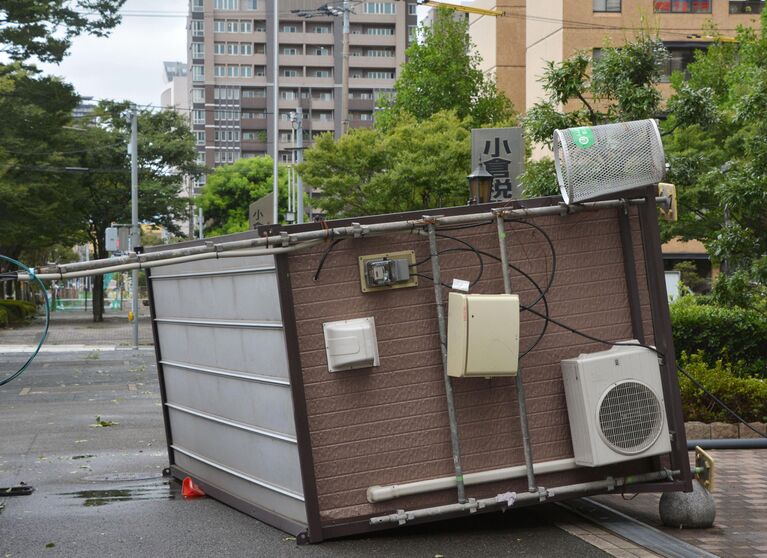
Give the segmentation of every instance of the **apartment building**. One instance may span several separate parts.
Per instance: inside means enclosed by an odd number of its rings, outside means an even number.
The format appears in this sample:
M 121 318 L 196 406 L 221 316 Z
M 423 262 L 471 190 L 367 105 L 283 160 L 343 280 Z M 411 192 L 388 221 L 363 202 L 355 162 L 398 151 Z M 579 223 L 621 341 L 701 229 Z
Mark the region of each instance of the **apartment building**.
M 308 146 L 317 135 L 326 132 L 341 133 L 343 25 L 341 16 L 299 17 L 293 10 L 308 12 L 327 4 L 317 0 L 279 0 L 278 36 L 274 37 L 273 0 L 191 0 L 188 24 L 188 48 L 190 117 L 198 149 L 198 161 L 211 166 L 230 163 L 242 157 L 254 157 L 268 153 L 288 162 L 292 156 L 290 113 L 300 107 L 303 112 L 304 143 Z M 350 50 L 348 104 L 350 127 L 372 126 L 374 109 L 379 96 L 392 94 L 395 79 L 404 60 L 409 35 L 414 34 L 417 23 L 416 2 L 378 0 L 350 3 L 354 10 L 350 17 Z M 272 140 L 274 121 L 272 114 L 275 71 L 278 79 L 279 113 L 278 117 L 279 143 L 275 151 Z M 273 67 L 273 47 L 278 44 L 278 68 Z
M 602 47 L 607 37 L 616 47 L 632 38 L 642 28 L 656 30 L 672 55 L 664 74 L 668 76 L 674 70 L 684 71 L 687 64 L 693 60 L 695 49 L 706 49 L 712 39 L 704 29 L 713 22 L 723 36 L 734 36 L 738 25 L 759 26 L 759 14 L 764 8 L 765 0 L 551 0 L 544 2 L 532 0 L 499 0 L 498 7 L 506 15 L 497 19 L 496 75 L 499 86 L 509 97 L 521 113 L 543 98 L 543 90 L 539 78 L 543 73 L 546 61 L 562 61 L 577 51 L 593 52 Z

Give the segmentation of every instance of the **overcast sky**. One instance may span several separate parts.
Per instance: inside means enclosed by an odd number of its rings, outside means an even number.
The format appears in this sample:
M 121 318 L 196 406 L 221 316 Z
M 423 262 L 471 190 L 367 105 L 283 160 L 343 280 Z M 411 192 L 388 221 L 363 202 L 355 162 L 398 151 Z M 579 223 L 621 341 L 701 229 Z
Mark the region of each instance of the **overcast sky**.
M 122 10 L 125 14 L 120 25 L 106 38 L 83 36 L 76 38 L 68 55 L 60 65 L 44 64 L 40 66 L 48 73 L 60 76 L 73 85 L 80 95 L 120 100 L 127 99 L 142 105 L 158 105 L 164 86 L 162 61 L 186 61 L 186 24 L 187 0 L 127 0 Z M 151 17 L 141 17 L 130 13 L 149 13 Z

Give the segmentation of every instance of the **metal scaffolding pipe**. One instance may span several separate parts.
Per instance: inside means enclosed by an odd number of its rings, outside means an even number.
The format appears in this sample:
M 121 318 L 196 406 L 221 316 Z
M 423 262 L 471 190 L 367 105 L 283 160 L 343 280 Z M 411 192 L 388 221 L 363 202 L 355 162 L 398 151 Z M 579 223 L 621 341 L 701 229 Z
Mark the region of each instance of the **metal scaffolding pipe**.
M 522 368 L 519 366 L 515 379 L 515 385 L 518 404 L 520 425 L 522 436 L 524 457 L 526 465 L 526 471 L 529 492 L 537 492 L 533 461 L 532 446 L 530 437 L 523 380 L 522 377 Z M 505 223 L 502 211 L 498 211 L 496 216 L 496 220 L 498 235 L 504 290 L 505 294 L 512 294 L 512 289 L 508 261 L 506 241 Z
M 463 472 L 461 463 L 460 444 L 452 385 L 450 377 L 447 372 L 447 335 L 439 260 L 439 256 L 435 225 L 431 223 L 428 228 L 432 273 L 438 322 L 440 349 L 442 359 L 443 375 L 449 422 L 452 456 L 455 474 L 455 482 L 457 489 L 458 503 L 466 503 Z
M 361 225 L 357 223 L 347 226 L 291 233 L 233 241 L 211 242 L 201 245 L 137 254 L 133 253 L 122 257 L 54 265 L 41 268 L 39 275 L 48 278 L 58 279 L 64 274 L 77 271 L 94 270 L 126 264 L 139 263 L 144 267 L 146 262 L 210 253 L 215 254 L 234 250 L 294 246 L 308 241 L 355 237 L 411 232 L 415 229 L 428 225 L 422 218 L 388 223 Z M 508 218 L 522 218 L 534 216 L 557 215 L 566 215 L 586 210 L 593 210 L 643 204 L 644 198 L 625 200 L 611 200 L 573 205 L 562 204 L 544 207 L 507 209 L 470 214 L 434 217 L 432 221 L 435 227 L 476 223 L 484 221 L 491 222 L 499 214 Z M 657 197 L 656 203 L 668 205 L 670 197 Z M 29 280 L 27 274 L 19 274 L 19 280 Z
M 473 513 L 484 508 L 495 507 L 500 507 L 505 510 L 511 508 L 517 504 L 525 504 L 556 497 L 567 496 L 573 497 L 606 490 L 611 491 L 623 486 L 661 480 L 670 480 L 680 472 L 664 470 L 643 474 L 616 478 L 608 477 L 603 480 L 587 482 L 550 489 L 541 488 L 539 492 L 518 494 L 514 493 L 506 493 L 483 499 L 470 499 L 466 502 L 408 511 L 402 510 L 392 514 L 374 517 L 369 520 L 371 526 L 393 523 L 397 523 L 401 525 L 414 520 L 464 512 Z

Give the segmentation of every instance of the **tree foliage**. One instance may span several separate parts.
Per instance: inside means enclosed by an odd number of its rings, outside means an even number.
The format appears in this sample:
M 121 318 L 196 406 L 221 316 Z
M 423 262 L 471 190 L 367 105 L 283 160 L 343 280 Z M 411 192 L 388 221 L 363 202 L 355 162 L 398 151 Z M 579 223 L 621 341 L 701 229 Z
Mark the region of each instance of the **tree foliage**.
M 740 27 L 735 42 L 716 41 L 705 53 L 698 53 L 695 62 L 688 66 L 689 80 L 685 83 L 678 74 L 672 82 L 677 93 L 686 90 L 693 95 L 707 95 L 712 99 L 709 109 L 711 116 L 704 125 L 687 123 L 676 110 L 671 114 L 668 124 L 674 131 L 665 143 L 671 164 L 670 180 L 677 183 L 681 208 L 679 223 L 667 225 L 665 236 L 679 236 L 686 239 L 696 238 L 704 242 L 710 254 L 725 265 L 726 274 L 715 284 L 714 296 L 723 303 L 753 306 L 764 297 L 767 280 L 767 118 L 767 12 L 761 15 L 761 30 Z
M 219 235 L 249 230 L 248 210 L 251 203 L 273 192 L 273 159 L 268 156 L 258 157 L 241 159 L 232 164 L 218 167 L 208 178 L 206 184 L 197 200 L 197 204 L 202 207 L 205 218 L 213 223 L 207 227 L 210 234 Z M 287 204 L 287 172 L 279 172 L 279 206 L 283 217 Z M 286 171 L 282 166 L 279 171 Z
M 470 164 L 470 134 L 463 122 L 453 112 L 439 112 L 419 122 L 414 115 L 402 115 L 392 128 L 384 131 L 376 128 L 350 130 L 336 142 L 330 134 L 322 134 L 306 154 L 305 161 L 299 169 L 306 181 L 323 191 L 317 203 L 331 217 L 344 217 L 433 208 L 465 204 L 467 197 L 466 175 Z
M 60 62 L 64 57 L 71 44 L 72 39 L 84 33 L 99 36 L 106 36 L 120 21 L 119 10 L 126 0 L 4 0 L 0 5 L 0 50 L 13 60 L 20 61 L 34 57 L 45 62 Z
M 511 102 L 496 86 L 495 82 L 483 74 L 479 66 L 481 59 L 468 35 L 468 23 L 463 19 L 456 19 L 452 10 L 441 8 L 437 11 L 432 26 L 420 26 L 420 40 L 412 43 L 406 51 L 407 61 L 401 68 L 401 73 L 395 84 L 396 96 L 385 108 L 384 114 L 376 117 L 383 124 L 396 121 L 400 113 L 410 113 L 420 120 L 426 119 L 440 111 L 453 110 L 461 120 L 467 119 L 470 126 L 478 127 L 511 122 L 515 116 Z
M 45 171 L 51 166 L 66 163 L 75 133 L 62 127 L 71 122 L 71 112 L 78 102 L 72 87 L 55 78 L 41 77 L 34 71 L 17 64 L 0 65 L 0 192 L 0 252 L 18 259 L 24 249 L 27 253 L 61 242 L 71 241 L 81 228 L 73 205 L 74 199 L 66 189 L 61 187 L 56 177 Z
M 105 229 L 115 223 L 131 223 L 131 183 L 129 146 L 130 136 L 130 124 L 127 112 L 130 106 L 126 103 L 101 102 L 93 115 L 92 122 L 73 137 L 73 149 L 67 166 L 83 170 L 79 172 L 63 172 L 67 167 L 53 169 L 59 174 L 54 174 L 58 187 L 65 189 L 74 201 L 76 214 L 97 258 L 109 257 L 105 246 Z M 178 222 L 186 217 L 189 201 L 179 196 L 183 174 L 196 175 L 199 171 L 195 161 L 194 141 L 187 120 L 175 111 L 154 112 L 141 110 L 138 117 L 139 215 L 141 222 L 163 226 L 172 232 L 178 232 Z M 100 295 L 94 298 L 94 318 L 101 320 Z M 97 276 L 94 282 L 94 293 L 101 293 L 101 278 Z

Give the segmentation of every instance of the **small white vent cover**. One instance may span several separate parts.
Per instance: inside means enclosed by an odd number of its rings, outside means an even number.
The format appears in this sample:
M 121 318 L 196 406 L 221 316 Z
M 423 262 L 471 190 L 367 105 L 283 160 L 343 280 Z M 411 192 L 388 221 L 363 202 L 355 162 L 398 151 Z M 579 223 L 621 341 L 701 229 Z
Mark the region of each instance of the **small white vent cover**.
M 576 358 L 561 361 L 575 461 L 579 465 L 594 467 L 671 452 L 659 366 L 656 354 L 649 349 L 637 346 L 616 346 L 607 351 L 580 355 Z

